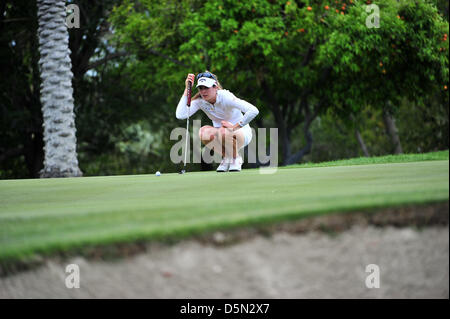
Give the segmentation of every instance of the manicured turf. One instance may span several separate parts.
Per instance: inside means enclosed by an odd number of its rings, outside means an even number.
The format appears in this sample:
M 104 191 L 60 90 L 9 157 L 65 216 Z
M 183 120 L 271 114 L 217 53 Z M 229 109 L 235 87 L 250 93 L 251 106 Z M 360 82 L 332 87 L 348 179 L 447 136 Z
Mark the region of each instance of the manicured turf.
M 82 247 L 88 244 L 101 244 L 184 235 L 239 225 L 282 220 L 317 214 L 384 207 L 397 205 L 447 201 L 449 197 L 449 170 L 448 151 L 444 160 L 362 165 L 279 169 L 274 175 L 260 174 L 258 168 L 237 173 L 194 172 L 183 175 L 176 174 L 121 176 L 56 179 L 10 180 L 0 181 L 0 261 L 21 258 L 36 253 L 48 253 Z
M 441 151 L 427 153 L 415 154 L 410 154 L 390 155 L 374 157 L 364 157 L 347 159 L 328 162 L 314 163 L 308 163 L 292 165 L 284 167 L 281 167 L 281 169 L 285 169 L 301 167 L 317 167 L 340 166 L 356 165 L 377 164 L 398 163 L 402 163 L 424 161 L 445 160 L 449 160 L 449 150 Z

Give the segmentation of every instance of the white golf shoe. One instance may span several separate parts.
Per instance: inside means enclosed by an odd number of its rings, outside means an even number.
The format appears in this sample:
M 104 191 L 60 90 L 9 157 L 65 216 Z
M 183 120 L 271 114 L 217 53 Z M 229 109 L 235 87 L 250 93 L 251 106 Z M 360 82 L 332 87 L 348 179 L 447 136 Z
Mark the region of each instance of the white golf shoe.
M 217 168 L 216 171 L 219 172 L 227 172 L 229 169 L 230 164 L 231 160 L 227 158 L 223 158 L 220 164 Z
M 231 161 L 231 162 L 228 169 L 231 172 L 236 172 L 241 171 L 242 162 L 242 158 L 243 157 L 239 156 L 237 157 Z

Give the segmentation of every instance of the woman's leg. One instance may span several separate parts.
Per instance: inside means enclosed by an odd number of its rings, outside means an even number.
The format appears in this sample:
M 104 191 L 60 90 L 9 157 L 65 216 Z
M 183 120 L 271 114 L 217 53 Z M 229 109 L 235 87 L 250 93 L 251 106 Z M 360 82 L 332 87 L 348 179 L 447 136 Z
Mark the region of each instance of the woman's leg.
M 199 132 L 199 136 L 202 143 L 203 144 L 208 148 L 212 150 L 217 153 L 221 154 L 223 158 L 225 156 L 224 149 L 223 149 L 219 139 L 218 140 L 218 135 L 219 129 L 212 126 L 204 126 L 200 128 Z
M 240 130 L 234 131 L 221 127 L 219 130 L 219 139 L 222 143 L 226 157 L 231 158 L 236 158 L 238 154 L 238 150 L 243 147 L 245 141 L 245 137 L 244 133 Z
M 233 131 L 233 132 L 223 127 L 217 128 L 210 126 L 202 126 L 199 131 L 199 136 L 202 143 L 207 147 L 217 153 L 221 154 L 223 157 L 236 158 L 239 149 L 242 148 L 245 142 L 245 138 L 244 134 L 241 130 Z

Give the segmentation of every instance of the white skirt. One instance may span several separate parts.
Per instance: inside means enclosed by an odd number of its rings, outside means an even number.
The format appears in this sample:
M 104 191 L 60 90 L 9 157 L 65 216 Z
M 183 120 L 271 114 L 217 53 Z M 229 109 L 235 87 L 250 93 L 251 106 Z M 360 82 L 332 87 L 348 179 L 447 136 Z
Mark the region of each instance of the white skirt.
M 242 148 L 246 146 L 251 142 L 252 138 L 252 130 L 248 123 L 237 131 L 242 131 L 244 134 L 245 139 L 244 142 L 244 146 L 243 144 Z

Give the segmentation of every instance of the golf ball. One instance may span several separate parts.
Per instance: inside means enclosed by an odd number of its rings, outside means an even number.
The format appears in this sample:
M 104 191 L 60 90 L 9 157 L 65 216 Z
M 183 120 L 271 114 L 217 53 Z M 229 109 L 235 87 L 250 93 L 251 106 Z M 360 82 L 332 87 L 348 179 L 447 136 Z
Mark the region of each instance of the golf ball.
M 158 170 L 156 173 L 156 176 L 160 176 L 161 174 Z

